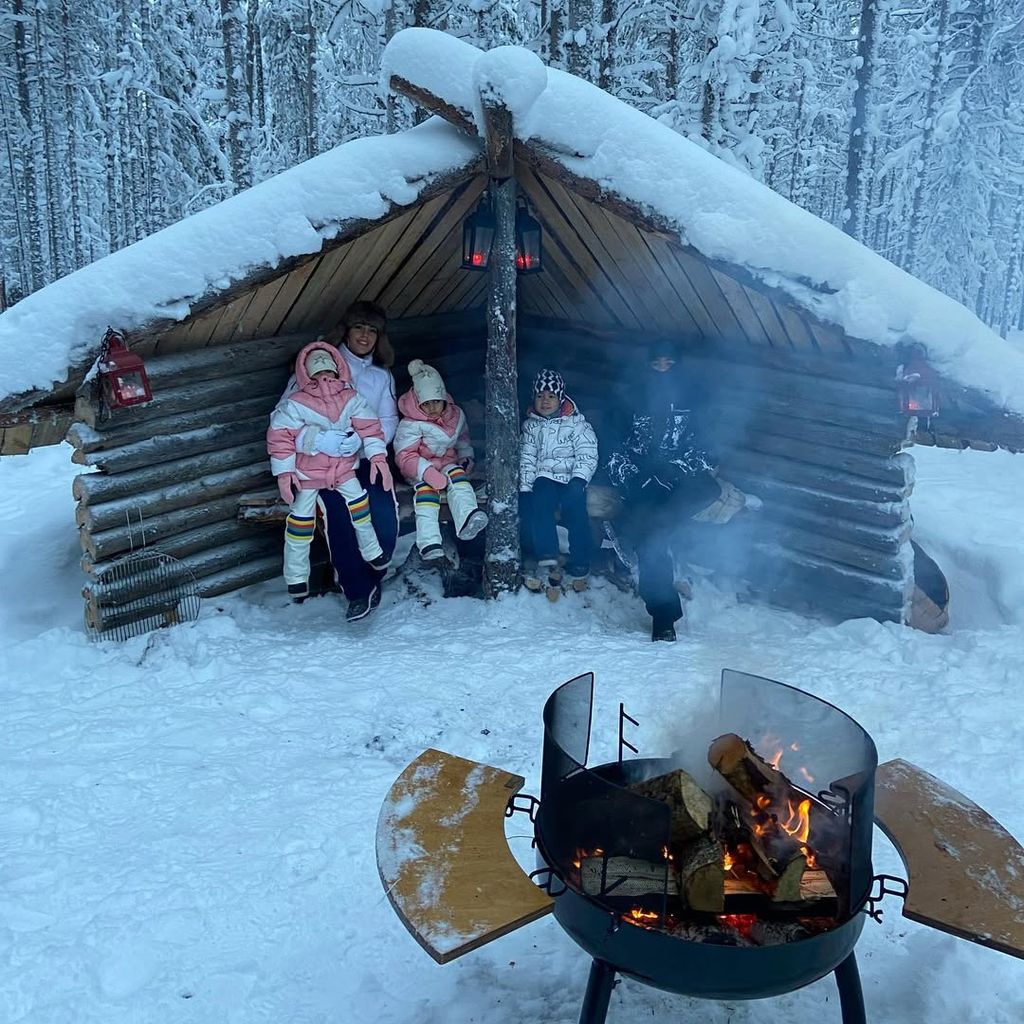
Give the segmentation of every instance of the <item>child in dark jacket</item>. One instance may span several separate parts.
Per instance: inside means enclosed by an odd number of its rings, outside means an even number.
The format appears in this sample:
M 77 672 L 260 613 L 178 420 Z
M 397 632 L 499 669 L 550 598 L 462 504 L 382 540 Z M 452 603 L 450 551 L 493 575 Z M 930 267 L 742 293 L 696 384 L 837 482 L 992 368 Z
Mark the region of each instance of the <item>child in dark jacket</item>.
M 564 572 L 574 590 L 585 590 L 590 569 L 592 542 L 586 504 L 586 488 L 598 465 L 598 448 L 596 436 L 590 424 L 566 395 L 563 377 L 554 370 L 542 369 L 534 380 L 534 400 L 522 427 L 520 475 L 520 490 L 527 496 L 523 501 L 524 528 L 536 559 L 536 569 L 528 563 L 524 576 L 526 586 L 535 591 L 549 585 L 549 596 L 557 596 L 557 587 L 562 581 L 558 560 L 559 548 L 556 526 L 556 512 L 569 533 L 569 553 Z

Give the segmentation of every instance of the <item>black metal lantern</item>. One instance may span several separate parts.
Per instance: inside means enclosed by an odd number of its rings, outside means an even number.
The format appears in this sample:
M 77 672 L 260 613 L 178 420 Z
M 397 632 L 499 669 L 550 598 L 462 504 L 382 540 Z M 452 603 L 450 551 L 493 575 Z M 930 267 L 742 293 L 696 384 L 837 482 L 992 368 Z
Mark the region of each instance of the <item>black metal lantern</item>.
M 468 270 L 487 271 L 495 232 L 495 219 L 491 209 L 489 195 L 485 193 L 474 211 L 463 223 L 463 245 L 462 268 Z
M 917 345 L 911 351 L 906 362 L 897 368 L 897 381 L 899 386 L 900 411 L 905 415 L 927 419 L 938 414 L 940 406 L 939 383 L 938 375 L 926 361 L 924 351 Z
M 151 388 L 142 358 L 128 350 L 122 334 L 108 327 L 103 342 L 103 350 L 98 366 L 105 399 L 110 408 L 120 408 L 146 403 L 152 400 Z
M 540 224 L 530 213 L 525 200 L 521 199 L 517 203 L 515 223 L 516 265 L 517 271 L 521 274 L 538 273 L 542 268 L 541 248 L 542 238 L 542 229 Z

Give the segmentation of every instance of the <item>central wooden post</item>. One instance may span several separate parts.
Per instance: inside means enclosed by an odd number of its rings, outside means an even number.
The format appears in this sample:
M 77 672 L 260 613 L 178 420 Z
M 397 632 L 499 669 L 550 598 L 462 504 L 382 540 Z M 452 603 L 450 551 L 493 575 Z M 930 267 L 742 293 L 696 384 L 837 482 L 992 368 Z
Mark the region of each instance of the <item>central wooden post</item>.
M 487 307 L 488 331 L 485 370 L 487 481 L 489 511 L 483 587 L 489 598 L 518 589 L 520 560 L 518 486 L 520 449 L 516 341 L 516 294 L 515 235 L 516 184 L 513 174 L 512 114 L 504 106 L 483 101 L 487 160 L 495 221 L 495 233 L 489 265 L 489 289 Z

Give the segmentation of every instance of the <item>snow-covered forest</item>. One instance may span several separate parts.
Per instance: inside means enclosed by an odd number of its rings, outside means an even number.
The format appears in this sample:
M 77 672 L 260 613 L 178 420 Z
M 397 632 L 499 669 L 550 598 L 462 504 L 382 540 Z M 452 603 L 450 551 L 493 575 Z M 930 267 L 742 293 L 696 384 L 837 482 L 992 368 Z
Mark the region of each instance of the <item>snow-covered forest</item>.
M 1024 11 L 1017 0 L 540 0 L 47 0 L 7 0 L 0 18 L 0 108 L 6 145 L 0 156 L 0 252 L 4 306 L 64 274 L 342 141 L 408 126 L 416 113 L 379 87 L 380 50 L 397 30 L 413 25 L 442 29 L 483 47 L 517 43 L 643 109 L 973 309 L 1001 334 L 1024 327 L 1024 59 Z

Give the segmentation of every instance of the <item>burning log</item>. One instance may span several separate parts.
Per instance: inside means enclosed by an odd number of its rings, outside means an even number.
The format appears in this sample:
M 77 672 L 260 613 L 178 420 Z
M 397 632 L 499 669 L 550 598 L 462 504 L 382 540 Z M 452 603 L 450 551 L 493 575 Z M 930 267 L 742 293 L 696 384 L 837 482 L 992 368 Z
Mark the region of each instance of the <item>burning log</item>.
M 668 862 L 654 863 L 640 859 L 622 856 L 607 857 L 596 855 L 582 858 L 580 862 L 580 886 L 583 894 L 595 896 L 616 896 L 629 897 L 666 894 L 670 896 L 677 896 L 679 892 L 677 879 Z
M 844 855 L 839 841 L 843 832 L 835 811 L 813 794 L 796 785 L 783 773 L 759 756 L 749 743 L 736 734 L 726 734 L 714 740 L 709 748 L 708 761 L 751 804 L 756 824 L 763 825 L 770 821 L 777 827 L 759 830 L 761 840 L 770 858 L 789 864 L 791 843 L 807 856 L 810 867 L 841 868 Z
M 721 844 L 705 833 L 682 848 L 678 858 L 679 894 L 691 910 L 718 913 L 724 909 L 724 879 L 723 852 Z
M 713 805 L 711 799 L 690 775 L 682 769 L 677 769 L 672 772 L 632 784 L 629 788 L 638 794 L 667 803 L 671 810 L 671 829 L 669 843 L 673 846 L 684 844 L 708 832 Z
M 720 736 L 711 743 L 708 753 L 708 761 L 735 789 L 755 806 L 759 796 L 767 796 L 780 803 L 794 799 L 797 793 L 802 793 L 784 774 L 760 757 L 747 742 L 737 735 L 731 733 Z
M 781 900 L 771 889 L 769 885 L 750 874 L 726 874 L 724 881 L 724 907 L 727 914 L 753 914 L 770 919 L 782 915 L 798 914 L 802 917 L 813 918 L 835 917 L 838 912 L 838 897 L 825 872 L 819 869 L 805 869 L 801 874 L 795 897 L 791 895 L 794 887 L 787 885 L 786 893 L 789 898 Z
M 803 855 L 798 853 L 786 865 L 776 882 L 772 896 L 772 900 L 776 902 L 790 902 L 800 900 L 802 882 L 807 866 L 807 858 Z

